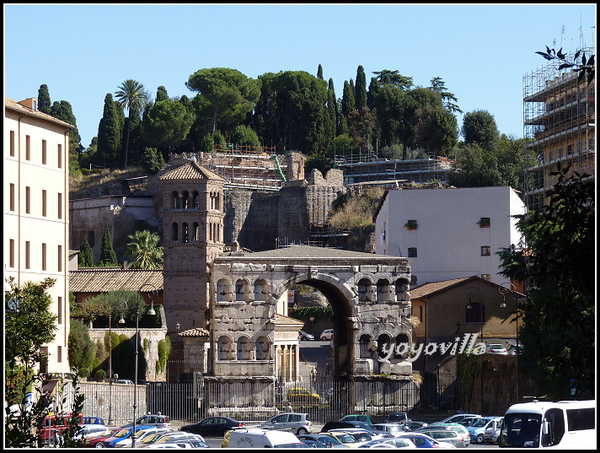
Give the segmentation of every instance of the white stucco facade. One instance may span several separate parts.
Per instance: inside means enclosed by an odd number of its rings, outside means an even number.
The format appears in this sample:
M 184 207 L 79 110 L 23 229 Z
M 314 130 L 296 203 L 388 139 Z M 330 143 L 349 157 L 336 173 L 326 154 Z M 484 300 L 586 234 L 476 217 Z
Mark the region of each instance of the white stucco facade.
M 515 190 L 510 187 L 484 187 L 480 188 L 389 190 L 376 216 L 376 254 L 409 257 L 412 277 L 411 287 L 426 283 L 476 275 L 498 284 L 508 280 L 499 274 L 500 258 L 497 253 L 500 249 L 519 244 L 521 235 L 516 227 L 517 219 L 512 216 L 525 214 L 525 205 Z M 406 226 L 409 220 L 415 220 L 417 225 L 413 230 Z M 482 219 L 489 219 L 489 226 L 480 225 Z
M 19 287 L 28 281 L 39 282 L 47 278 L 57 279 L 55 285 L 47 290 L 53 302 L 51 309 L 57 317 L 56 339 L 48 346 L 48 372 L 69 372 L 68 353 L 68 338 L 70 322 L 68 277 L 69 251 L 69 191 L 68 176 L 69 132 L 72 126 L 36 110 L 34 98 L 18 103 L 5 97 L 3 176 L 4 199 L 3 230 L 5 291 L 10 289 L 6 280 L 11 276 Z

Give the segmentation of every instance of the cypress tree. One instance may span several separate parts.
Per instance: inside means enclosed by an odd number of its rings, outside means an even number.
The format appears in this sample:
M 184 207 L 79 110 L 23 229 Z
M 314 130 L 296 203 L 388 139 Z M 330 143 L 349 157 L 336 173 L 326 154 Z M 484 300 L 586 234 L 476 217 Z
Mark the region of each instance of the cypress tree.
M 321 64 L 318 65 L 317 78 L 323 80 L 324 80 L 323 74 L 323 70 Z
M 363 66 L 359 64 L 357 71 L 355 90 L 355 106 L 356 110 L 360 110 L 362 107 L 367 106 L 367 96 L 366 77 Z
M 372 112 L 375 108 L 375 100 L 376 94 L 379 88 L 379 84 L 376 78 L 372 77 L 370 82 L 369 89 L 367 95 L 367 106 Z
M 80 154 L 83 150 L 83 146 L 81 144 L 81 138 L 77 128 L 76 119 L 75 115 L 73 113 L 71 104 L 67 101 L 61 100 L 60 102 L 56 101 L 53 103 L 49 113 L 54 117 L 70 124 L 76 128 L 69 132 L 69 163 L 70 171 L 75 172 L 79 167 L 79 158 Z
M 353 86 L 345 80 L 344 85 L 342 101 L 342 115 L 347 118 L 350 112 L 356 110 L 355 106 L 355 102 L 354 91 Z
M 106 267 L 111 266 L 118 266 L 118 262 L 116 254 L 113 248 L 111 234 L 107 223 L 102 239 L 102 244 L 99 264 Z
M 94 261 L 92 248 L 87 240 L 87 237 L 85 237 L 80 247 L 79 260 L 79 266 L 84 267 L 94 267 Z
M 48 88 L 46 84 L 42 84 L 38 91 L 38 110 L 46 114 L 50 114 L 51 106 L 51 102 L 49 93 Z
M 163 100 L 169 100 L 168 94 L 166 88 L 163 86 L 159 86 L 157 90 L 157 93 L 155 103 L 159 102 Z
M 100 121 L 98 135 L 98 140 L 96 156 L 97 156 L 96 162 L 98 165 L 117 166 L 117 159 L 121 154 L 122 140 L 122 136 L 124 121 L 124 116 L 122 108 L 117 106 L 110 93 L 105 96 L 103 117 Z
M 330 78 L 328 86 L 327 101 L 328 112 L 332 123 L 332 139 L 337 136 L 338 120 L 337 100 L 335 94 L 333 79 Z

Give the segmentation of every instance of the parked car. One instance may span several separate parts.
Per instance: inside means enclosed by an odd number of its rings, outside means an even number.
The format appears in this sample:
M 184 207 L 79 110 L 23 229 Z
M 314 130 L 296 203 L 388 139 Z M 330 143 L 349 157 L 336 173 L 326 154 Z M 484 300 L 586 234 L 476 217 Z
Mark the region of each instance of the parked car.
M 414 431 L 420 428 L 428 426 L 428 423 L 420 421 L 417 421 L 409 420 L 407 424 L 406 424 L 408 431 Z
M 65 414 L 59 414 L 47 415 L 42 422 L 38 434 L 42 444 L 46 445 L 51 443 L 55 443 L 57 436 L 61 434 L 68 426 L 68 424 L 72 417 L 73 414 L 67 413 Z M 81 424 L 83 419 L 81 413 L 79 416 L 78 424 Z
M 464 419 L 470 417 L 481 417 L 481 415 L 477 414 L 464 413 L 460 414 L 457 414 L 446 418 L 438 422 L 430 423 L 430 427 L 431 426 L 444 423 L 458 423 Z
M 156 441 L 164 435 L 173 432 L 165 428 L 151 428 L 139 430 L 136 439 L 136 448 L 145 448 L 145 446 L 151 443 Z M 115 445 L 115 448 L 131 448 L 133 443 L 129 442 L 120 442 Z
M 343 430 L 333 430 L 328 432 L 331 436 L 338 440 L 341 444 L 351 448 L 356 448 L 367 441 L 360 441 L 353 435 Z
M 386 421 L 386 423 L 396 423 L 405 424 L 409 421 L 408 416 L 406 412 L 394 412 L 396 413 L 391 413 L 387 416 Z
M 84 416 L 82 419 L 82 424 L 87 424 L 85 425 L 94 424 L 107 425 L 101 417 L 91 416 Z
M 483 417 L 476 420 L 472 425 L 467 427 L 471 435 L 471 439 L 478 444 L 482 444 L 484 441 L 484 436 L 486 429 L 490 427 L 495 419 L 501 419 L 501 417 Z
M 389 433 L 395 436 L 399 433 L 405 432 L 407 429 L 405 424 L 393 423 L 379 423 L 371 425 L 375 431 L 380 431 Z
M 96 447 L 97 443 L 102 443 L 109 438 L 113 437 L 117 433 L 122 429 L 120 428 L 116 428 L 111 430 L 106 434 L 102 434 L 100 435 L 87 437 L 83 439 L 82 448 L 100 448 L 102 447 Z
M 346 415 L 342 417 L 339 421 L 355 421 L 364 422 L 371 426 L 373 425 L 373 421 L 369 415 L 359 414 L 349 414 L 351 415 Z
M 312 393 L 305 388 L 291 388 L 288 393 L 288 398 L 287 396 L 289 402 L 301 405 L 309 405 L 320 404 L 321 398 L 317 393 Z
M 508 355 L 508 353 L 507 348 L 500 344 L 490 344 L 487 348 L 487 353 L 490 354 Z
M 459 423 L 446 423 L 442 424 L 435 425 L 436 428 L 444 427 L 445 428 L 454 430 L 458 432 L 461 437 L 462 441 L 468 446 L 470 443 L 470 431 L 464 426 Z
M 139 418 L 136 422 L 136 426 L 154 426 L 160 428 L 166 428 L 170 429 L 171 425 L 168 416 L 165 416 L 160 413 L 156 414 L 151 414 L 149 413 Z M 123 428 L 132 427 L 134 422 L 130 422 L 120 427 Z
M 75 439 L 80 440 L 84 440 L 88 438 L 94 437 L 106 434 L 110 434 L 110 429 L 106 426 L 102 424 L 92 423 L 94 424 L 84 424 L 80 425 L 81 429 L 75 436 Z
M 363 427 L 367 425 L 365 422 L 347 421 L 329 421 L 322 427 L 321 432 L 328 432 L 333 429 L 345 428 Z
M 360 448 L 417 448 L 415 444 L 408 438 L 395 437 L 388 439 L 380 439 L 371 441 L 363 444 L 358 447 Z
M 410 439 L 417 448 L 456 448 L 453 443 L 443 441 L 439 441 L 423 433 L 409 432 L 411 433 L 407 433 L 401 434 L 397 437 Z
M 468 417 L 466 418 L 465 418 L 459 422 L 458 423 L 468 428 L 474 424 L 472 423 L 474 423 L 484 417 Z
M 492 422 L 489 427 L 487 427 L 484 433 L 484 443 L 498 443 L 498 438 L 500 434 L 503 421 L 504 417 L 496 417 Z
M 259 424 L 257 428 L 289 431 L 298 434 L 306 434 L 312 432 L 312 422 L 308 413 L 296 413 L 292 412 L 290 413 L 284 413 L 276 416 L 265 422 Z
M 307 333 L 302 330 L 300 330 L 299 333 L 299 339 L 302 341 L 307 340 L 311 340 L 309 341 L 315 340 L 314 336 L 311 334 Z
M 442 427 L 433 426 L 429 426 L 416 431 L 427 435 L 438 441 L 442 441 L 452 443 L 455 447 L 460 448 L 466 448 L 467 444 L 463 440 L 460 434 L 455 430 Z
M 304 446 L 298 438 L 292 433 L 275 430 L 268 430 L 256 428 L 252 429 L 245 428 L 229 431 L 225 436 L 222 444 L 222 448 L 303 448 Z
M 334 332 L 333 329 L 326 329 L 321 333 L 320 338 L 323 342 L 324 341 L 332 340 Z
M 197 434 L 208 437 L 209 436 L 217 436 L 221 437 L 229 430 L 239 428 L 243 428 L 244 424 L 232 418 L 226 417 L 208 417 L 195 424 L 190 424 L 182 426 L 179 430 L 182 431 Z
M 113 448 L 119 443 L 128 441 L 131 445 L 132 439 L 133 426 L 124 428 L 119 431 L 111 437 L 104 440 L 96 444 L 96 448 Z M 141 425 L 142 426 L 136 426 L 135 433 L 136 441 L 140 431 L 148 429 L 155 429 L 154 427 Z
M 325 433 L 317 433 L 315 434 L 307 434 L 297 435 L 298 439 L 304 442 L 308 440 L 312 440 L 317 441 L 323 445 L 327 448 L 348 448 L 333 436 Z
M 209 448 L 209 447 L 202 435 L 185 432 L 176 431 L 172 432 L 166 433 L 153 443 L 144 446 L 141 448 Z

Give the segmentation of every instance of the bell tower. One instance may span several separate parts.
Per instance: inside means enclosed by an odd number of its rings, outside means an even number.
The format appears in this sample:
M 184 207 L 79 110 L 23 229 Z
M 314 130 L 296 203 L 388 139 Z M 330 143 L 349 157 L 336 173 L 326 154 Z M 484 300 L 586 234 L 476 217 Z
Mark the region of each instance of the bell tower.
M 164 280 L 164 306 L 169 332 L 182 331 L 198 328 L 206 328 L 207 321 L 205 313 L 209 305 L 209 281 L 207 275 L 208 265 L 214 258 L 222 253 L 224 247 L 223 236 L 224 202 L 223 189 L 226 182 L 224 178 L 194 162 L 189 162 L 164 173 L 160 178 L 162 185 L 163 207 Z

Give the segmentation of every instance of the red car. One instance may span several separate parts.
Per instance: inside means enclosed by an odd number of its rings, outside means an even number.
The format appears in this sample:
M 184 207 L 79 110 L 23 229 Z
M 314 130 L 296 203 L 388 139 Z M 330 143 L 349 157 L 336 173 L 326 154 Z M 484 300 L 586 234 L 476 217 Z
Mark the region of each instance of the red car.
M 54 441 L 55 437 L 66 429 L 69 421 L 72 417 L 72 414 L 55 414 L 46 416 L 39 430 L 39 436 L 43 445 L 49 444 Z M 79 416 L 78 424 L 82 424 L 83 418 L 81 414 Z
M 122 429 L 120 428 L 116 428 L 111 430 L 109 434 L 105 435 L 98 436 L 86 438 L 81 446 L 85 448 L 95 448 L 97 443 L 106 441 L 108 439 L 112 437 L 118 432 Z

